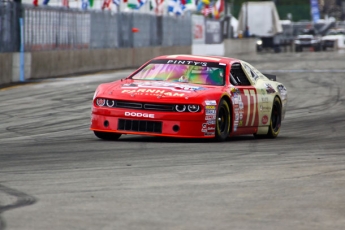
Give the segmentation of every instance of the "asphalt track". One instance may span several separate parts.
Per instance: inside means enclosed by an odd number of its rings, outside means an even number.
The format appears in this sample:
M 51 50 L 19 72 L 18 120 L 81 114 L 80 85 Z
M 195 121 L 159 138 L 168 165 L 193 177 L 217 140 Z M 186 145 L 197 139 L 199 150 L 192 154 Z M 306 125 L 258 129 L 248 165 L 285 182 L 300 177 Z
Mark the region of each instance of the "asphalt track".
M 279 138 L 272 140 L 258 140 L 250 136 L 233 138 L 223 143 L 208 141 L 189 140 L 136 136 L 122 136 L 119 141 L 112 142 L 99 140 L 89 130 L 91 99 L 98 83 L 127 76 L 130 71 L 118 71 L 75 77 L 51 79 L 40 82 L 0 90 L 0 229 L 36 230 L 87 229 L 199 230 L 220 229 L 269 230 L 314 229 L 345 229 L 345 54 L 333 52 L 305 53 L 265 54 L 239 57 L 251 63 L 264 72 L 279 73 L 277 77 L 288 89 L 288 109 Z

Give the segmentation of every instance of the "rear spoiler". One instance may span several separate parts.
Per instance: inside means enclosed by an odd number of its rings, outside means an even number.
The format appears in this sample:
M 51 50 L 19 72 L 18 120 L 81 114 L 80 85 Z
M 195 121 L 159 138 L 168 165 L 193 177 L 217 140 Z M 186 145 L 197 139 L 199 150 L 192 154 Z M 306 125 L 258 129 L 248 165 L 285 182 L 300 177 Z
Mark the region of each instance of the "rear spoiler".
M 276 75 L 268 74 L 263 73 L 263 75 L 264 75 L 268 78 L 273 81 L 276 81 Z

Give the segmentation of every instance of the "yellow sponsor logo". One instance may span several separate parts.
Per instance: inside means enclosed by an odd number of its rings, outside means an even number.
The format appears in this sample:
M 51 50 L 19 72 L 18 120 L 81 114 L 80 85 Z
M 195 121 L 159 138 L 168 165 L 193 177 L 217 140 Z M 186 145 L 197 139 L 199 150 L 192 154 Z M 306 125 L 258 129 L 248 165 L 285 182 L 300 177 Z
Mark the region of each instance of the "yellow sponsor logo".
M 216 109 L 216 106 L 212 105 L 208 105 L 204 107 L 207 109 Z
M 127 90 L 122 90 L 121 93 L 125 93 L 137 95 L 141 95 L 158 96 L 169 96 L 178 97 L 182 97 L 186 94 L 182 93 L 178 93 L 164 90 L 152 89 L 133 89 L 135 90 L 129 89 L 125 89 Z

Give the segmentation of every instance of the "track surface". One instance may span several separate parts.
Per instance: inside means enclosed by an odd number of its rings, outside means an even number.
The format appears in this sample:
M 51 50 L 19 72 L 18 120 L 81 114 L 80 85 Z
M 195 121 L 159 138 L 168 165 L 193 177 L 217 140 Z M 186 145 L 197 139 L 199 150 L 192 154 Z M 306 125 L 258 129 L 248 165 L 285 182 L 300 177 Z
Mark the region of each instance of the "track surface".
M 345 229 L 345 54 L 332 52 L 306 53 L 268 54 L 240 57 L 263 71 L 278 72 L 278 80 L 287 85 L 289 100 L 286 118 L 283 122 L 280 136 L 274 140 L 257 140 L 250 136 L 233 138 L 223 143 L 136 136 L 124 136 L 117 142 L 100 141 L 89 130 L 91 100 L 95 89 L 99 83 L 126 76 L 128 71 L 105 73 L 80 77 L 52 79 L 39 83 L 0 90 L 0 229 L 52 230 L 71 229 L 141 229 L 154 230 L 184 229 L 188 230 L 231 229 L 287 229 Z

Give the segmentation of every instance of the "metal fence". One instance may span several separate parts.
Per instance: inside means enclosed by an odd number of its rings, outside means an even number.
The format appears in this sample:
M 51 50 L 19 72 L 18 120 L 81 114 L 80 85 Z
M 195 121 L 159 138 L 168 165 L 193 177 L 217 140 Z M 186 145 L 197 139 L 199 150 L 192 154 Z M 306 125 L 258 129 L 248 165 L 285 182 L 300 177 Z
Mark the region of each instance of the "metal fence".
M 192 24 L 190 16 L 181 17 L 157 16 L 148 14 L 130 13 L 121 12 L 121 13 L 89 11 L 85 11 L 74 9 L 66 9 L 59 7 L 42 6 L 38 7 L 23 4 L 21 8 L 11 2 L 6 2 L 6 4 L 0 5 L 0 29 L 1 33 L 0 44 L 0 52 L 14 52 L 19 50 L 19 16 L 16 12 L 21 12 L 24 23 L 24 37 L 25 51 L 61 50 L 66 49 L 90 49 L 134 47 L 167 46 L 192 45 Z M 132 31 L 136 27 L 139 31 Z
M 19 43 L 20 39 L 19 34 L 19 22 L 18 20 L 20 11 L 18 10 L 18 6 L 19 5 L 14 2 L 12 2 L 0 1 L 0 52 L 11 52 L 15 50 L 19 50 Z

